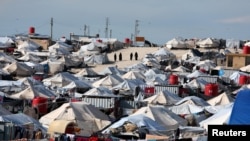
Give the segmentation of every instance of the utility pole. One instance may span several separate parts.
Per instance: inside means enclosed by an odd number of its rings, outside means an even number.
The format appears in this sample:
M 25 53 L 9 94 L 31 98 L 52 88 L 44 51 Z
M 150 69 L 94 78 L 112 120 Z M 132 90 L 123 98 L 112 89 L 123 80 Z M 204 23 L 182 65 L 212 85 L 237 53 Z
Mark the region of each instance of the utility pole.
M 139 32 L 138 28 L 139 24 L 139 20 L 136 20 L 135 23 L 135 30 L 134 37 L 134 41 L 135 47 L 137 45 L 136 40 L 137 35 L 138 37 Z
M 51 23 L 50 21 L 51 27 L 51 41 L 53 38 L 53 18 L 51 18 Z
M 84 25 L 84 36 L 86 36 L 87 32 L 86 34 L 87 30 L 87 26 L 85 25 Z
M 110 28 L 110 38 L 112 38 L 112 30 Z
M 87 26 L 88 32 L 88 36 L 90 36 L 90 26 Z
M 106 22 L 105 33 L 105 38 L 108 38 L 108 28 L 109 22 L 109 18 L 106 18 Z

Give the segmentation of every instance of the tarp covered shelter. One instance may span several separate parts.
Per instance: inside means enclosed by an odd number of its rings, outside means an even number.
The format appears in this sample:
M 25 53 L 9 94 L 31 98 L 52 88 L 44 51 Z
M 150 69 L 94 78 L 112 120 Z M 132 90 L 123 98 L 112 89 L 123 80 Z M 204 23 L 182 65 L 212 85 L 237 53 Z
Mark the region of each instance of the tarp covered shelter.
M 34 128 L 31 130 L 37 131 L 35 130 L 39 129 L 44 133 L 42 134 L 46 134 L 47 130 L 47 129 L 43 127 L 41 123 L 37 120 L 23 113 L 16 113 L 18 114 L 13 114 L 0 116 L 0 121 L 5 122 L 12 122 L 14 125 L 22 127 L 29 127 L 27 126 Z
M 24 63 L 20 62 L 14 62 L 4 68 L 2 69 L 10 73 L 11 74 L 13 74 L 17 76 L 31 76 L 34 72 L 34 70 L 29 66 Z
M 103 54 L 92 54 L 84 56 L 84 63 L 87 64 L 91 65 L 96 64 L 105 64 L 109 62 L 109 61 L 108 57 L 106 53 L 101 53 Z

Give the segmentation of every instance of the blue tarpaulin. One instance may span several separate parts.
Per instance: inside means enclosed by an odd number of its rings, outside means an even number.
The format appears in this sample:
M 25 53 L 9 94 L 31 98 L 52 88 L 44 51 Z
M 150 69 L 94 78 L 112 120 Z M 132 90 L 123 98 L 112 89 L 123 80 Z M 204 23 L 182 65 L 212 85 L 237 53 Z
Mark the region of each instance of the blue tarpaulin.
M 229 124 L 246 125 L 250 125 L 250 93 L 250 89 L 246 89 L 239 91 L 236 97 L 230 118 L 229 123 Z

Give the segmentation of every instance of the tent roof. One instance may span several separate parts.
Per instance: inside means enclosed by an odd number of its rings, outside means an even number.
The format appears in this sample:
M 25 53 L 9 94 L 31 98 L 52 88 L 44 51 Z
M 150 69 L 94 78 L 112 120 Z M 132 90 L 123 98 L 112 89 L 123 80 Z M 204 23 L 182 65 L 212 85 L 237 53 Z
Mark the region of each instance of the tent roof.
M 150 106 L 139 108 L 136 112 L 131 115 L 134 115 L 143 114 L 152 119 L 158 123 L 162 124 L 163 125 L 169 130 L 175 130 L 180 126 L 185 126 L 187 125 L 187 121 L 166 108 L 167 107 L 156 105 L 148 105 Z

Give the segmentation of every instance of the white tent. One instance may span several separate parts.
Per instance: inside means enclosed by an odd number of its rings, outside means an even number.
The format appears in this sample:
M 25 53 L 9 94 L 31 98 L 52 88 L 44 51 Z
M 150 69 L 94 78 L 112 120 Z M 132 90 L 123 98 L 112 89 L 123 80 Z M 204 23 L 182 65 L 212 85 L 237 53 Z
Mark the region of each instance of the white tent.
M 232 103 L 225 105 L 224 108 L 222 108 L 213 115 L 210 117 L 204 120 L 199 123 L 200 127 L 202 127 L 208 131 L 208 125 L 220 125 L 227 124 L 229 120 L 232 110 L 233 106 L 233 103 Z
M 63 120 L 72 121 L 76 123 L 81 130 L 80 134 L 83 135 L 90 135 L 94 132 L 98 131 L 102 129 L 111 123 L 111 122 L 108 116 L 92 105 L 83 101 L 79 101 L 81 102 L 76 102 L 64 103 L 63 105 L 40 118 L 39 121 L 43 126 L 48 127 L 53 121 L 58 120 Z
M 197 79 L 194 79 L 189 82 L 184 86 L 186 86 L 192 89 L 201 89 L 199 90 L 203 91 L 205 90 L 205 86 L 209 83 L 203 79 L 199 78 L 195 78 Z
M 120 76 L 125 74 L 126 72 L 117 68 L 116 66 L 111 66 L 107 67 L 103 70 L 99 72 L 98 73 L 98 74 L 103 75 L 112 75 L 110 74 L 115 75 L 120 75 Z
M 11 37 L 3 36 L 5 37 L 0 37 L 0 48 L 4 46 L 4 47 L 8 47 L 12 46 L 15 42 L 14 41 Z M 1 44 L 2 44 L 2 45 L 1 46 Z
M 73 81 L 67 85 L 66 85 L 62 88 L 67 89 L 72 89 L 76 88 L 77 90 L 77 88 L 82 89 L 91 89 L 92 87 L 92 85 L 87 82 L 83 80 L 75 80 Z
M 176 55 L 173 53 L 164 48 L 160 48 L 160 49 L 156 51 L 153 53 L 151 53 L 155 56 L 154 57 L 158 58 L 159 62 L 161 60 L 169 60 L 176 59 Z
M 77 77 L 81 77 L 92 76 L 96 76 L 100 75 L 91 68 L 82 68 L 79 72 L 74 75 Z
M 187 48 L 188 47 L 187 43 L 181 40 L 181 39 L 174 38 L 170 40 L 165 44 L 166 47 L 170 49 L 177 48 Z
M 107 134 L 111 132 L 111 128 L 117 128 L 123 126 L 125 122 L 129 122 L 134 124 L 138 127 L 141 128 L 145 128 L 150 132 L 148 133 L 154 134 L 156 132 L 162 132 L 166 133 L 167 129 L 159 123 L 150 118 L 143 114 L 139 114 L 135 115 L 130 115 L 126 117 L 123 117 L 117 121 L 111 124 L 109 127 L 102 131 L 102 133 Z
M 177 95 L 172 93 L 167 90 L 163 90 L 165 91 L 162 91 L 158 93 L 143 100 L 144 101 L 145 101 L 149 104 L 155 104 L 159 105 L 157 104 L 164 105 L 173 105 L 182 99 L 181 97 L 177 96 Z
M 9 98 L 16 99 L 24 99 L 31 100 L 36 97 L 54 98 L 56 97 L 56 94 L 46 88 L 44 87 L 46 86 L 40 85 L 36 85 L 34 86 L 30 86 L 24 90 L 18 93 L 14 94 L 8 95 Z
M 106 53 L 101 53 L 103 54 L 92 54 L 84 56 L 84 63 L 87 64 L 91 65 L 98 64 L 104 64 L 109 62 L 109 61 L 108 57 Z
M 141 114 L 145 115 L 155 121 L 160 124 L 168 130 L 177 130 L 179 126 L 185 126 L 187 125 L 187 121 L 174 113 L 166 108 L 166 107 L 158 105 L 152 106 L 154 105 L 150 105 L 146 107 L 143 107 L 139 109 L 134 113 L 131 115 L 136 115 Z
M 33 62 L 37 62 L 38 63 L 42 61 L 42 60 L 39 56 L 33 55 L 35 54 L 26 53 L 26 54 L 19 58 L 16 58 L 21 61 L 24 61 L 29 62 L 27 61 Z
M 250 65 L 246 65 L 248 66 L 241 67 L 240 70 L 244 72 L 250 72 Z
M 231 96 L 229 95 L 224 92 L 225 93 L 219 94 L 219 95 L 208 100 L 207 101 L 210 105 L 214 106 L 219 105 L 226 105 L 231 103 L 234 102 L 235 99 Z
M 34 51 L 38 51 L 40 46 L 40 45 L 35 42 L 31 40 L 24 40 L 26 41 L 19 42 L 19 44 L 17 46 L 17 51 L 21 52 L 23 55 L 27 53 L 27 52 Z
M 146 78 L 144 74 L 140 71 L 130 70 L 132 71 L 129 71 L 121 76 L 123 77 L 121 78 L 126 79 L 140 79 L 144 80 Z
M 78 78 L 68 72 L 63 72 L 59 73 L 51 77 L 44 79 L 43 78 L 43 83 L 47 86 L 55 86 L 62 87 L 67 85 L 73 81 L 78 80 Z
M 89 90 L 82 95 L 85 97 L 120 97 L 118 96 L 113 94 L 113 92 L 109 89 L 105 87 L 101 87 L 103 86 L 97 88 L 93 88 Z
M 112 86 L 112 90 L 119 90 L 119 94 L 126 95 L 133 95 L 136 87 L 139 87 L 139 85 L 138 85 L 132 81 L 128 80 L 124 80 L 124 81 L 118 84 L 113 87 Z
M 112 74 L 108 75 L 105 77 L 92 83 L 92 86 L 95 87 L 103 86 L 109 88 L 111 88 L 121 83 L 122 81 L 123 83 L 123 80 L 120 76 L 116 75 L 110 75 Z
M 205 69 L 206 71 L 210 71 L 208 70 L 212 69 L 216 67 L 216 65 L 213 61 L 209 60 L 203 60 L 205 61 L 201 61 L 194 66 L 193 69 L 194 71 L 198 65 L 200 69 Z
M 31 76 L 34 72 L 34 70 L 29 66 L 24 63 L 20 62 L 14 62 L 4 68 L 2 69 L 10 73 L 11 74 L 16 74 L 16 76 Z
M 219 47 L 220 43 L 220 41 L 214 38 L 209 38 L 211 37 L 207 38 L 201 40 L 197 42 L 196 41 L 196 45 L 198 45 L 200 47 L 204 48 L 215 47 Z

